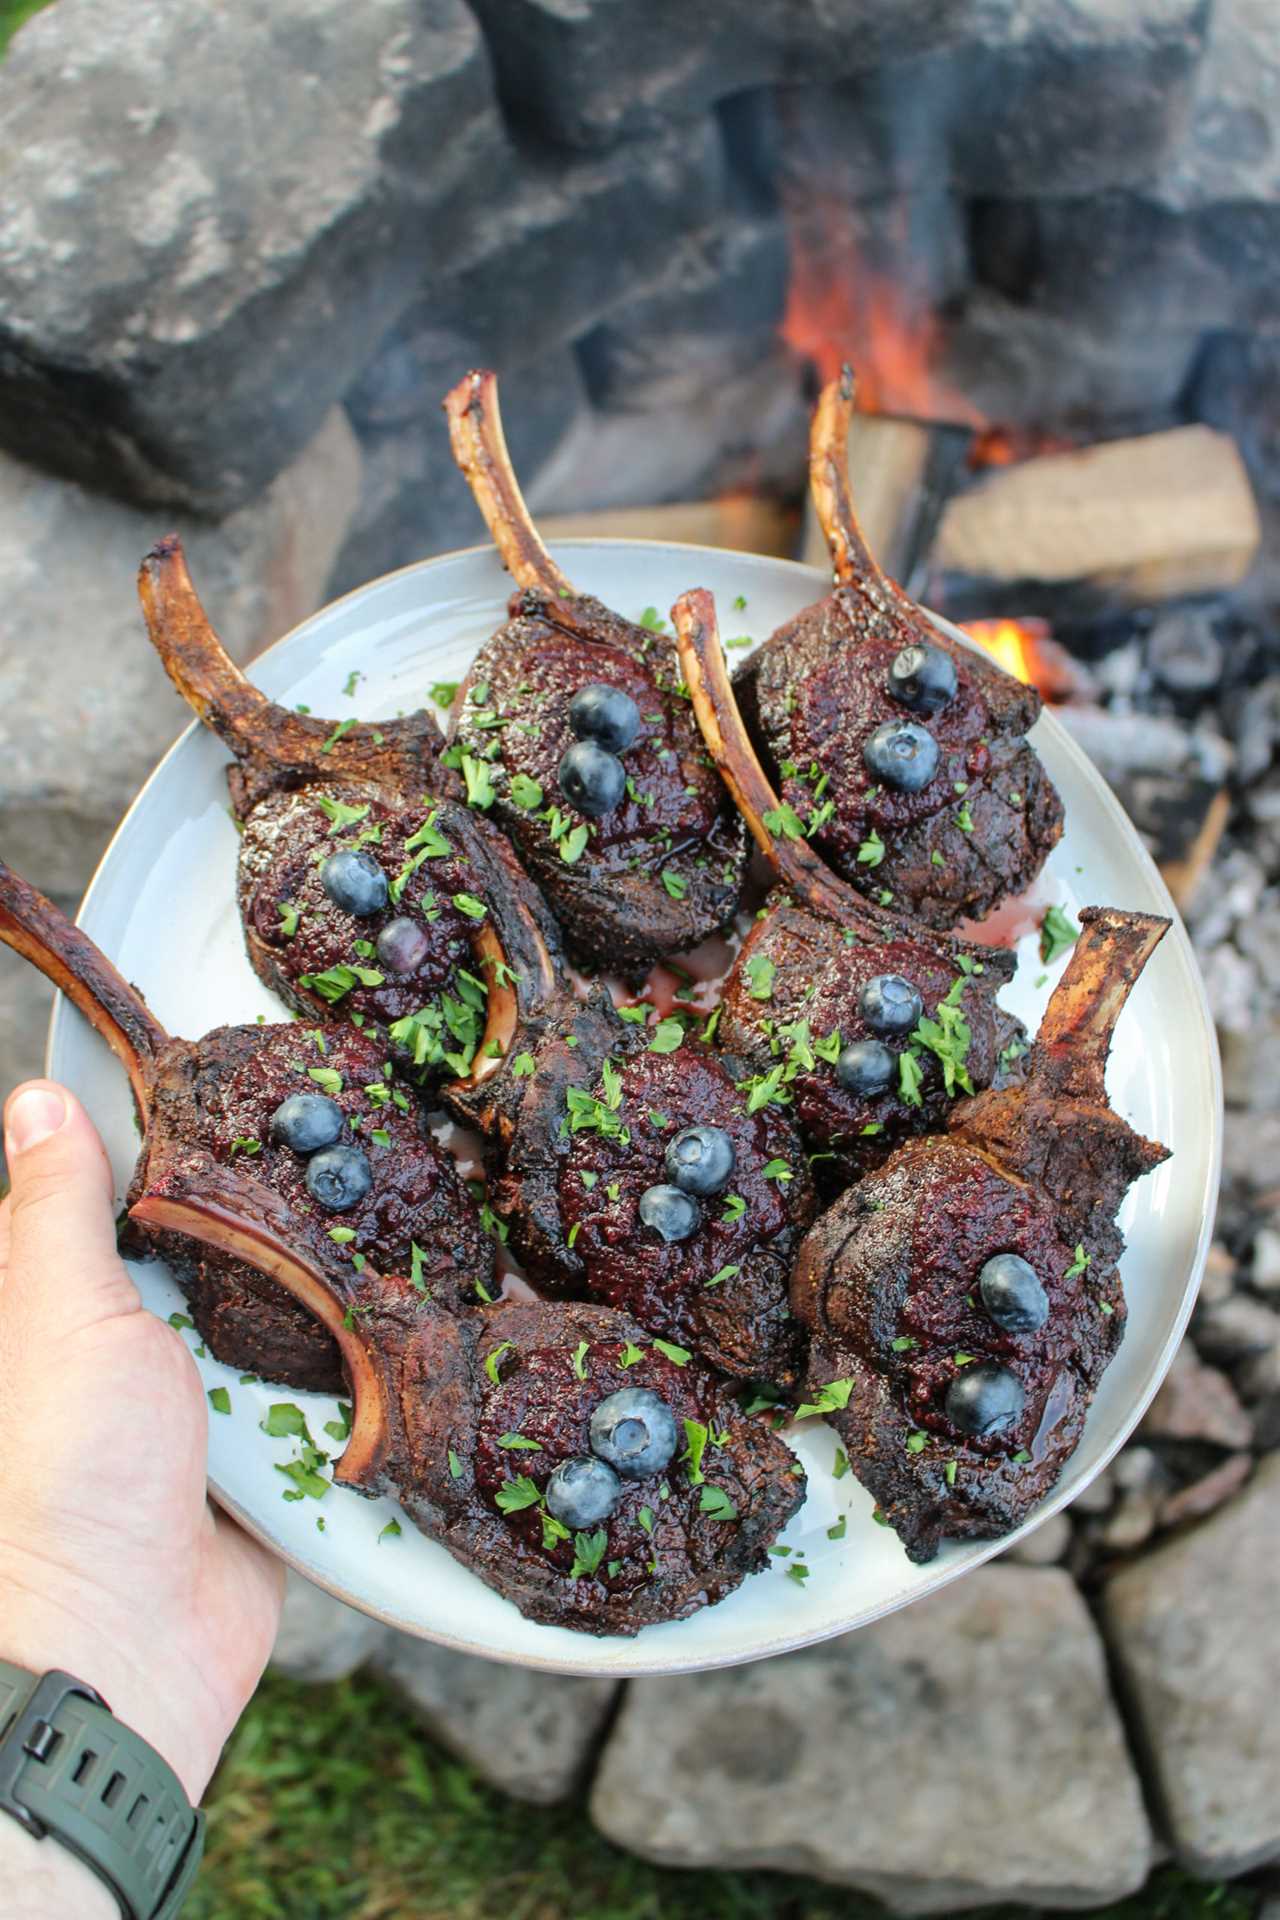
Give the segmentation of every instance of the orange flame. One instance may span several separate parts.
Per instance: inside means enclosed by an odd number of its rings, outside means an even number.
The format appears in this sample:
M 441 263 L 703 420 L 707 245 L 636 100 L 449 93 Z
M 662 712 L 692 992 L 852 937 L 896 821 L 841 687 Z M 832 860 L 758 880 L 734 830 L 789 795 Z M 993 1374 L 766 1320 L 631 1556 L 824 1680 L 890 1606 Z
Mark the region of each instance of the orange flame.
M 1032 623 L 1003 618 L 963 623 L 963 631 L 979 643 L 1006 672 L 1025 684 L 1035 684 L 1034 659 L 1035 636 Z M 1036 622 L 1041 637 L 1046 637 L 1048 631 L 1044 622 Z
M 780 328 L 782 338 L 814 367 L 823 384 L 836 376 L 847 359 L 854 367 L 858 381 L 858 406 L 863 412 L 902 414 L 921 420 L 936 420 L 984 427 L 984 419 L 972 403 L 934 373 L 940 345 L 939 321 L 922 297 L 866 264 L 862 256 L 852 211 L 834 195 L 796 209 L 789 228 L 791 263 L 786 305 Z M 910 258 L 903 232 L 900 258 Z

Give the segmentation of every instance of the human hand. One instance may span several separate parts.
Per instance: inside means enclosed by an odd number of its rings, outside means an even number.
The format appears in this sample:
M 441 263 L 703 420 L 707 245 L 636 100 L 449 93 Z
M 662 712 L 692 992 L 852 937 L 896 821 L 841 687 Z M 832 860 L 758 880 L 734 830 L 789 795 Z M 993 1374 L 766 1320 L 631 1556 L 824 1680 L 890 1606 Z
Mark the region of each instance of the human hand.
M 278 1564 L 205 1499 L 208 1408 L 194 1361 L 177 1333 L 145 1310 L 116 1249 L 112 1181 L 104 1150 L 88 1116 L 73 1096 L 52 1082 L 30 1082 L 9 1097 L 4 1134 L 13 1191 L 0 1208 L 0 1656 L 38 1673 L 60 1667 L 91 1685 L 173 1765 L 193 1803 L 201 1795 L 228 1735 L 254 1689 L 273 1643 L 283 1580 Z

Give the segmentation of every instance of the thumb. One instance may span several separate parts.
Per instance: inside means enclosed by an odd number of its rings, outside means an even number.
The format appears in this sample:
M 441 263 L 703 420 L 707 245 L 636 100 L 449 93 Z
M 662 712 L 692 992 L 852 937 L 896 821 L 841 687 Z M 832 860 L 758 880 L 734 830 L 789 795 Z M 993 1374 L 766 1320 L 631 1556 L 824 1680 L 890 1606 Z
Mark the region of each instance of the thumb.
M 32 1081 L 18 1088 L 9 1098 L 4 1112 L 5 1146 L 11 1180 L 8 1267 L 0 1300 L 0 1313 L 10 1330 L 38 1323 L 44 1335 L 66 1333 L 139 1307 L 138 1293 L 116 1250 L 112 1175 L 100 1137 L 82 1106 L 69 1091 L 50 1081 Z

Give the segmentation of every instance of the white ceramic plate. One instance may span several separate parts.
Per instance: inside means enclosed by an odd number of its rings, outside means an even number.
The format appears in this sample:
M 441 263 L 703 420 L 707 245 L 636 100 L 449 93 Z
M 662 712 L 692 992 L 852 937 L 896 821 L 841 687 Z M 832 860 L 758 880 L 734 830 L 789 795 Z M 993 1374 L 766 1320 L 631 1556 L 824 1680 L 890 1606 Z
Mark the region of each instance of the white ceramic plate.
M 340 1597 L 402 1629 L 472 1653 L 562 1672 L 619 1675 L 670 1673 L 757 1659 L 854 1628 L 930 1592 L 999 1551 L 997 1543 L 949 1546 L 926 1568 L 910 1564 L 893 1534 L 871 1522 L 872 1501 L 851 1476 L 833 1479 L 834 1436 L 811 1419 L 793 1441 L 811 1476 L 808 1499 L 783 1538 L 812 1570 L 801 1587 L 778 1559 L 723 1603 L 680 1623 L 647 1628 L 637 1639 L 602 1639 L 533 1624 L 404 1521 L 401 1536 L 378 1540 L 397 1507 L 334 1488 L 322 1502 L 282 1500 L 287 1483 L 272 1468 L 293 1456 L 294 1442 L 267 1438 L 258 1427 L 271 1401 L 303 1401 L 314 1434 L 336 1411 L 323 1397 L 252 1385 L 208 1357 L 198 1361 L 207 1385 L 228 1388 L 232 1414 L 210 1416 L 210 1480 L 215 1497 L 292 1565 Z M 1131 1191 L 1121 1217 L 1129 1243 L 1122 1270 L 1131 1310 L 1124 1345 L 1102 1383 L 1081 1444 L 1062 1482 L 1022 1532 L 1065 1505 L 1099 1472 L 1131 1431 L 1166 1370 L 1190 1310 L 1211 1231 L 1219 1173 L 1221 1095 L 1214 1033 L 1186 933 L 1177 919 L 1125 1009 L 1112 1058 L 1108 1087 L 1119 1112 L 1173 1149 L 1171 1160 Z M 246 962 L 234 901 L 236 835 L 227 811 L 223 747 L 194 724 L 156 770 L 120 827 L 89 890 L 79 920 L 173 1032 L 194 1037 L 218 1024 L 283 1014 Z M 422 704 L 433 681 L 460 679 L 475 651 L 500 622 L 510 585 L 492 549 L 477 549 L 416 565 L 374 583 L 316 614 L 259 659 L 252 676 L 273 698 L 327 715 L 378 718 Z M 762 637 L 826 590 L 822 574 L 795 564 L 686 546 L 616 541 L 565 541 L 555 549 L 574 581 L 633 618 L 696 585 L 714 590 L 726 634 Z M 1038 892 L 1072 910 L 1090 902 L 1173 914 L 1163 883 L 1108 788 L 1060 726 L 1044 717 L 1034 739 L 1066 803 L 1067 828 Z M 106 1138 L 121 1195 L 138 1149 L 127 1085 L 113 1057 L 75 1012 L 59 999 L 50 1030 L 49 1073 L 77 1089 Z M 1018 979 L 1004 997 L 1034 1030 L 1052 985 L 1027 934 Z M 166 1316 L 184 1303 L 165 1267 L 149 1262 L 134 1268 L 147 1305 Z M 826 1530 L 847 1512 L 846 1537 L 833 1544 Z M 342 691 L 353 669 L 361 675 L 354 698 Z

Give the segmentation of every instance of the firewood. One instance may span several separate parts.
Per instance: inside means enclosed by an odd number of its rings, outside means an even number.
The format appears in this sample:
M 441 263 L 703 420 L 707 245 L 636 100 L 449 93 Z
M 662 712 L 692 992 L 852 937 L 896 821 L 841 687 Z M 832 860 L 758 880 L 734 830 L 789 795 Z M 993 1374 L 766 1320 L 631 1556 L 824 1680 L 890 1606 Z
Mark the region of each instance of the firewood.
M 850 427 L 848 464 L 851 495 L 868 545 L 894 579 L 905 571 L 906 539 L 923 491 L 932 435 L 928 424 L 892 416 L 855 413 Z M 826 540 L 810 500 L 806 508 L 802 560 L 828 570 L 830 563 Z
M 1198 425 L 1036 458 L 996 471 L 948 504 L 930 560 L 945 573 L 990 581 L 995 586 L 1016 582 L 1085 583 L 1135 605 L 1235 586 L 1249 570 L 1260 542 L 1259 514 L 1243 461 L 1231 437 Z
M 795 549 L 796 519 L 794 512 L 778 501 L 735 494 L 701 502 L 671 503 L 648 507 L 617 508 L 540 517 L 539 527 L 547 542 L 579 537 L 621 537 L 656 540 L 669 540 L 790 559 Z

